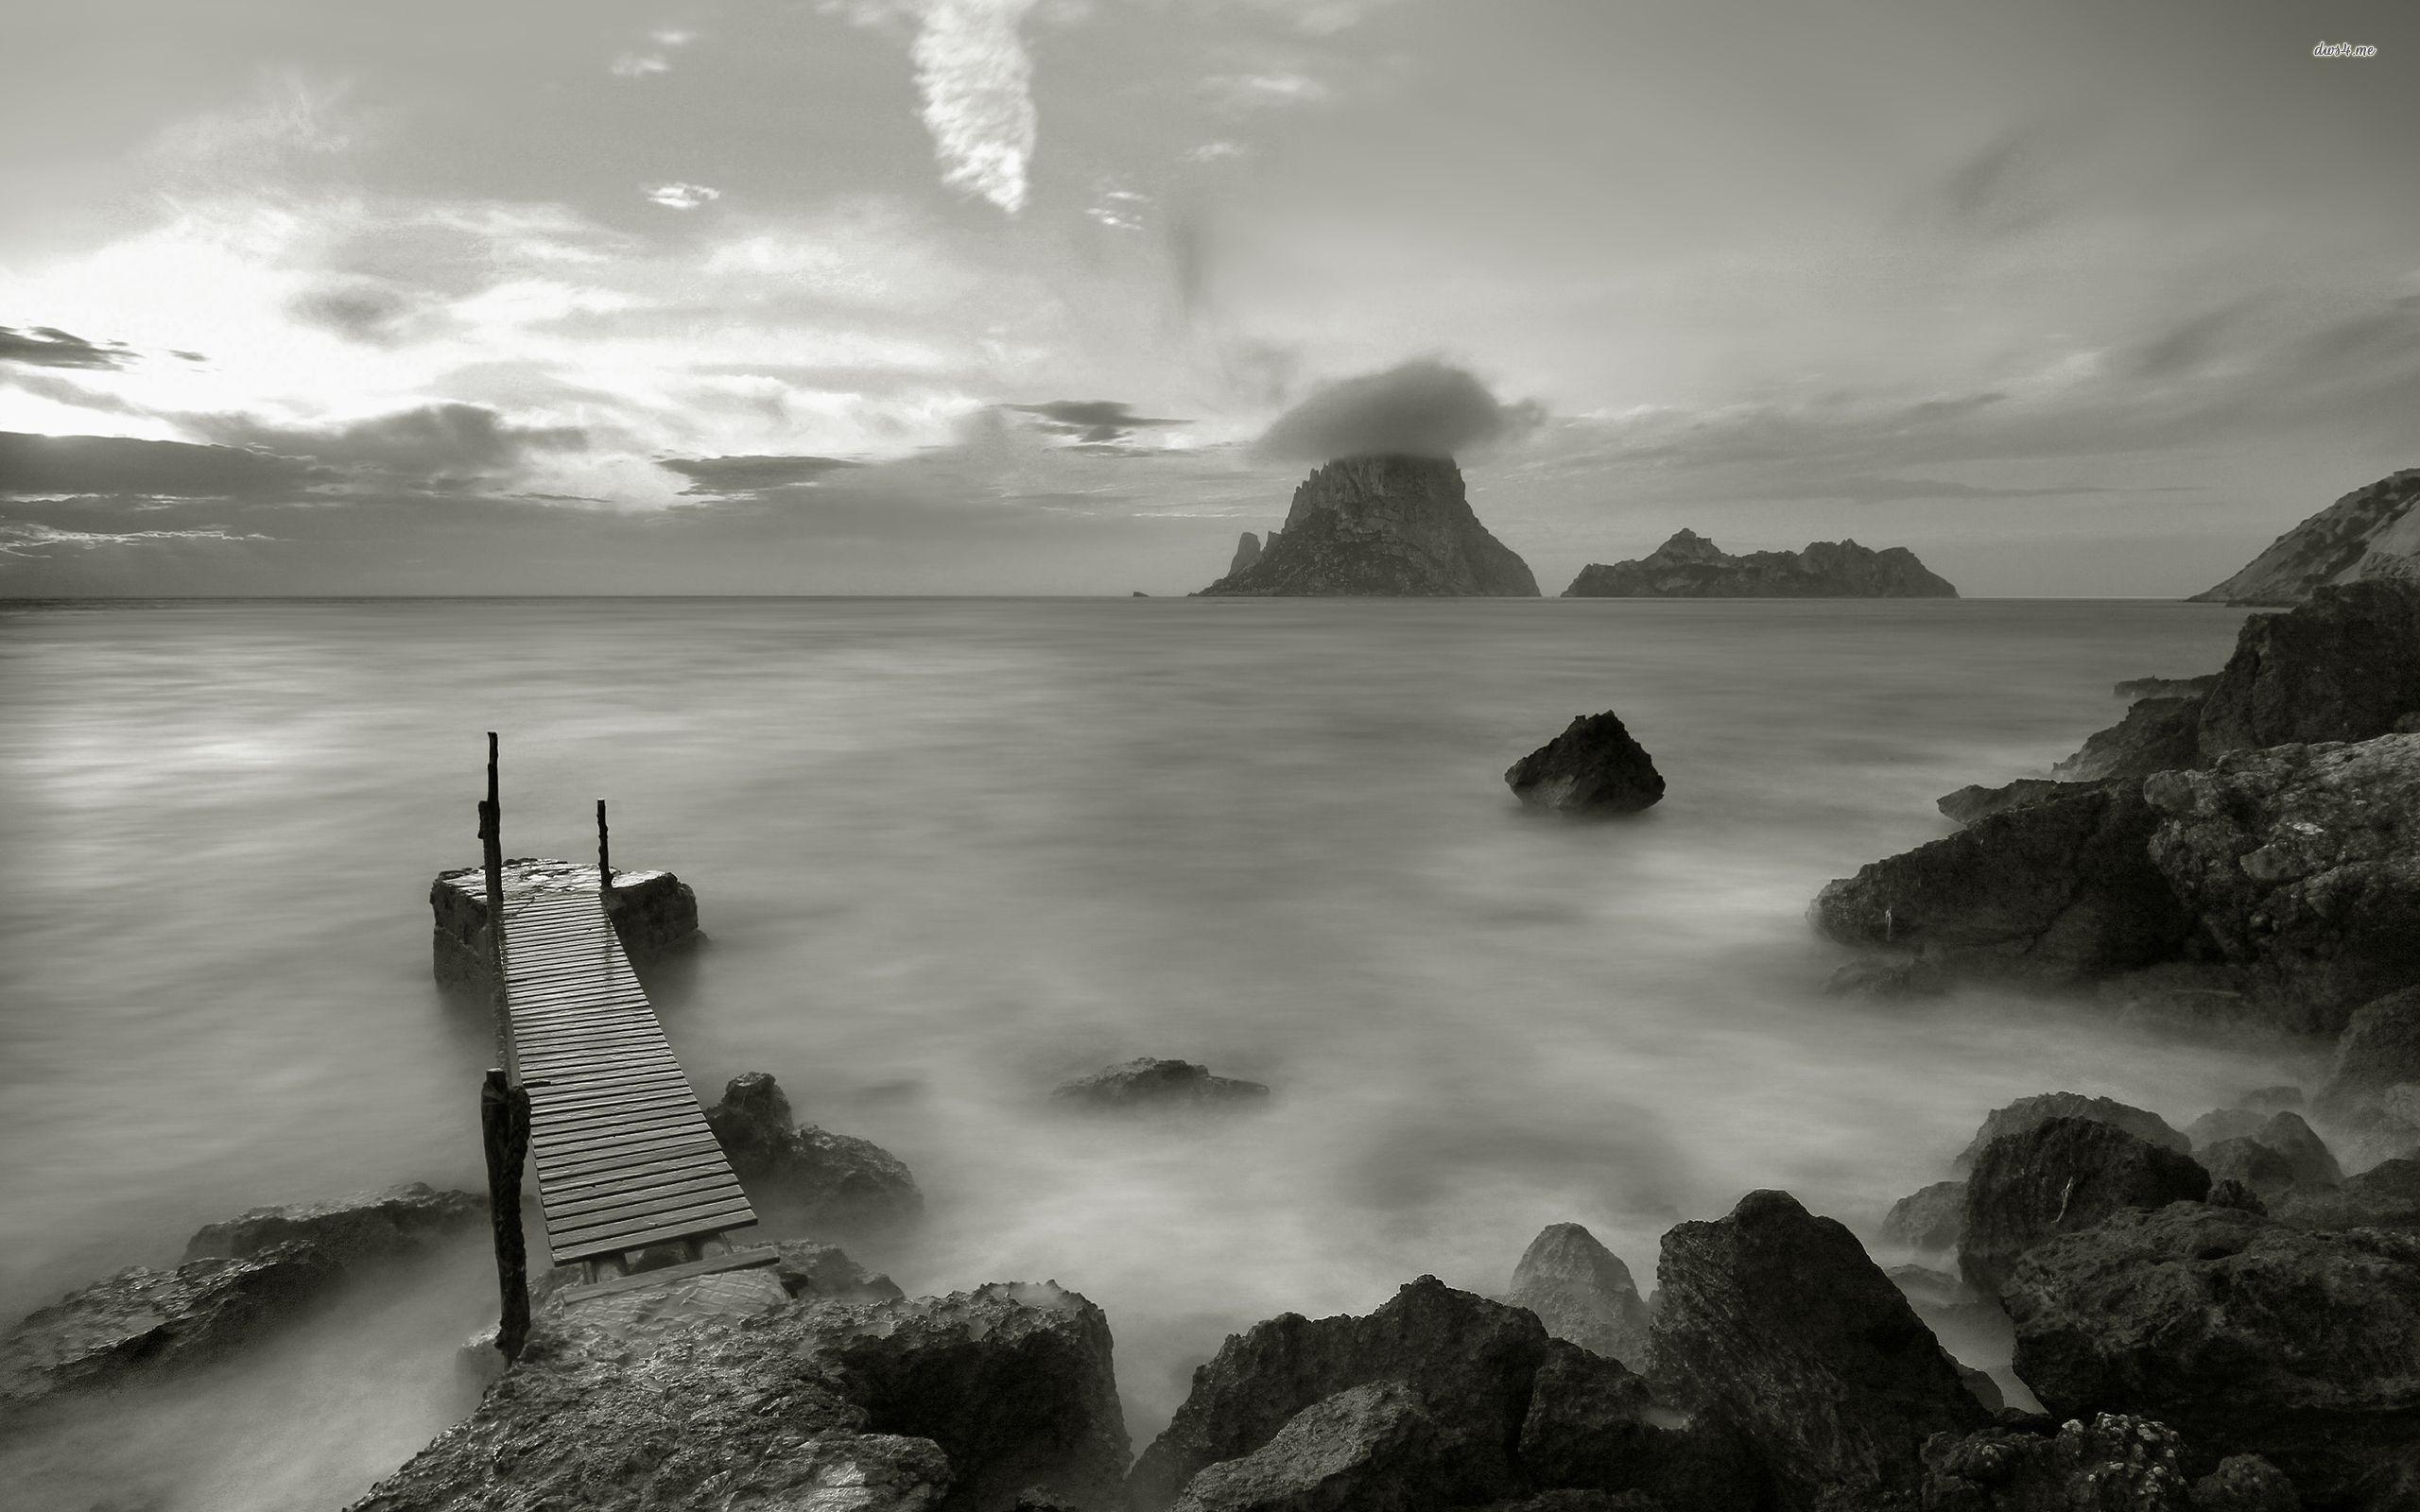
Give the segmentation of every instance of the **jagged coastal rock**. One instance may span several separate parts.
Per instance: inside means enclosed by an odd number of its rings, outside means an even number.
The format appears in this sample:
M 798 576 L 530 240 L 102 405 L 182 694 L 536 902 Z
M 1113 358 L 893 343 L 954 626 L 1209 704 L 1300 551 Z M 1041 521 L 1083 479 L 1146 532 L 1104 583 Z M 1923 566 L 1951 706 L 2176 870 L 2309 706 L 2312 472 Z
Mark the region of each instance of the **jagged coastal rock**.
M 1627 1266 L 1581 1225 L 1562 1222 L 1544 1228 L 1520 1258 L 1504 1300 L 1536 1314 L 1551 1334 L 1639 1371 L 1647 1368 L 1650 1320 L 1648 1309 Z
M 706 1122 L 752 1196 L 765 1196 L 808 1222 L 874 1228 L 911 1223 L 923 1215 L 924 1198 L 906 1164 L 873 1142 L 794 1122 L 791 1105 L 769 1073 L 751 1072 L 731 1079 L 720 1102 L 705 1110 Z
M 1297 488 L 1284 527 L 1257 556 L 1201 592 L 1207 596 L 1539 596 L 1536 580 L 1523 560 L 1488 532 L 1469 507 L 1461 474 L 1452 459 L 1384 455 L 1342 458 L 1321 467 Z
M 610 907 L 617 935 L 633 966 L 642 969 L 654 960 L 702 942 L 694 890 L 669 871 L 617 869 Z M 488 990 L 485 878 L 481 868 L 470 867 L 441 872 L 431 885 L 433 972 L 440 986 L 449 990 L 482 995 Z M 529 887 L 597 893 L 598 871 L 594 865 L 525 856 L 505 861 L 505 885 L 508 890 Z
M 486 1203 L 475 1195 L 411 1184 L 339 1200 L 256 1210 L 199 1230 L 188 1243 L 185 1261 L 171 1271 L 134 1266 L 82 1288 L 23 1319 L 0 1338 L 0 1408 L 20 1407 L 62 1390 L 110 1387 L 146 1374 L 221 1359 L 310 1312 L 351 1276 L 373 1263 L 406 1258 L 484 1224 Z
M 1260 558 L 1263 549 L 1262 542 L 1253 533 L 1247 531 L 1241 534 L 1228 571 L 1229 577 L 1250 567 Z
M 1960 1243 L 1960 1265 L 1964 1280 L 1987 1297 L 1997 1295 L 2018 1258 L 2051 1236 L 2089 1228 L 2122 1208 L 2157 1208 L 2172 1201 L 2202 1201 L 2209 1193 L 2212 1176 L 2191 1158 L 2096 1119 L 2059 1117 L 1991 1142 L 1977 1159 L 1969 1179 Z
M 1610 711 L 1597 714 L 1577 716 L 1562 733 L 1509 768 L 1504 779 L 1524 805 L 1580 814 L 1608 815 L 1638 812 L 1661 800 L 1666 784 L 1649 754 L 1632 736 L 1617 715 Z
M 2191 601 L 2269 606 L 2300 604 L 2321 586 L 2386 578 L 2420 580 L 2420 468 L 2398 472 L 2347 494 L 2279 537 L 2267 550 L 2228 579 L 2193 597 Z
M 1645 558 L 1584 566 L 1562 597 L 1957 597 L 1955 587 L 1930 572 L 1905 547 L 1872 550 L 1850 540 L 1814 542 L 1798 552 L 1756 552 L 1733 557 L 1691 530 L 1683 528 Z

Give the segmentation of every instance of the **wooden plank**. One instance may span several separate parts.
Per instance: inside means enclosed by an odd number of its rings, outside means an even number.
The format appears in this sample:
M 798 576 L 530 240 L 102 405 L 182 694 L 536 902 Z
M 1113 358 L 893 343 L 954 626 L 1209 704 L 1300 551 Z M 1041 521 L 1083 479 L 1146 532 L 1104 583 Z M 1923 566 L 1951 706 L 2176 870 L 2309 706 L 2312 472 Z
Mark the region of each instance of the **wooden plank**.
M 635 1181 L 681 1170 L 729 1171 L 720 1151 L 692 1148 L 663 1159 L 618 1165 L 586 1175 L 560 1176 L 541 1183 L 545 1194 L 567 1195 L 588 1191 L 608 1189 L 624 1180 Z
M 552 1123 L 541 1127 L 532 1123 L 532 1138 L 559 1147 L 586 1144 L 601 1139 L 638 1135 L 686 1127 L 708 1128 L 693 1108 L 668 1107 L 631 1110 L 626 1116 Z
M 641 1025 L 576 1025 L 534 1031 L 525 1037 L 516 1035 L 517 1045 L 526 1038 L 527 1050 L 535 1052 L 584 1049 L 594 1052 L 604 1052 L 636 1043 L 669 1047 L 659 1025 L 650 1022 Z
M 541 1065 L 542 1057 L 525 1057 L 521 1062 L 529 1074 L 524 1080 L 536 1092 L 547 1088 L 578 1085 L 586 1078 L 601 1075 L 638 1074 L 662 1070 L 679 1071 L 679 1064 L 666 1049 L 648 1053 L 625 1053 L 608 1057 L 567 1055 L 542 1058 L 562 1060 L 561 1065 Z
M 602 1240 L 579 1240 L 559 1247 L 549 1235 L 549 1250 L 555 1264 L 614 1256 L 656 1244 L 715 1236 L 755 1225 L 753 1214 L 741 1220 L 699 1224 L 679 1221 L 632 1234 L 605 1235 Z
M 568 1220 L 645 1205 L 660 1208 L 681 1206 L 685 1199 L 740 1192 L 737 1181 L 726 1171 L 711 1171 L 701 1175 L 691 1173 L 666 1173 L 643 1184 L 634 1179 L 631 1184 L 607 1190 L 590 1191 L 578 1195 L 561 1194 L 544 1206 L 549 1227 L 568 1227 Z
M 638 1127 L 649 1123 L 694 1116 L 702 1120 L 702 1111 L 685 1086 L 678 1093 L 653 1093 L 646 1099 L 545 1110 L 544 1114 L 532 1108 L 532 1136 L 563 1137 L 586 1128 L 604 1126 Z
M 560 1111 L 659 1091 L 678 1090 L 695 1100 L 696 1096 L 683 1074 L 668 1069 L 637 1076 L 599 1082 L 553 1082 L 532 1093 L 533 1108 Z
M 629 1070 L 608 1069 L 587 1074 L 573 1072 L 555 1076 L 543 1088 L 533 1091 L 532 1096 L 550 1098 L 564 1095 L 576 1095 L 623 1085 L 636 1085 L 670 1077 L 688 1085 L 687 1077 L 674 1063 L 673 1067 Z
M 560 1227 L 548 1225 L 549 1244 L 603 1245 L 615 1249 L 634 1247 L 641 1242 L 631 1238 L 631 1234 L 680 1228 L 685 1232 L 714 1231 L 717 1225 L 753 1222 L 753 1212 L 743 1196 L 723 1196 L 687 1206 L 614 1215 L 592 1222 L 575 1223 Z
M 669 1282 L 730 1271 L 760 1267 L 775 1263 L 779 1258 L 778 1250 L 769 1245 L 735 1249 L 729 1254 L 565 1288 L 558 1294 L 566 1303 L 652 1288 Z
M 601 1177 L 614 1173 L 638 1169 L 655 1161 L 697 1156 L 721 1159 L 718 1145 L 711 1137 L 697 1139 L 683 1137 L 625 1144 L 609 1149 L 590 1148 L 551 1151 L 539 1166 L 542 1189 L 546 1182 Z
M 627 1129 L 591 1130 L 544 1143 L 540 1148 L 543 1175 L 548 1159 L 555 1164 L 602 1159 L 624 1151 L 661 1144 L 694 1143 L 701 1147 L 717 1145 L 712 1130 L 700 1125 Z

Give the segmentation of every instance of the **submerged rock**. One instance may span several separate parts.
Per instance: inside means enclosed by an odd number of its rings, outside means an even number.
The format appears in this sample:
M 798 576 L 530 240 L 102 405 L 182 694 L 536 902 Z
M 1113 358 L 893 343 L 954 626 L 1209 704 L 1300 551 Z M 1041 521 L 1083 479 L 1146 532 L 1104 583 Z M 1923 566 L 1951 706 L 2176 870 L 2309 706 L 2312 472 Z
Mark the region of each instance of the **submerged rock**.
M 1227 1339 L 1216 1356 L 1195 1372 L 1191 1393 L 1164 1433 L 1137 1459 L 1128 1484 L 1135 1505 L 1147 1511 L 1168 1506 L 1206 1467 L 1249 1455 L 1270 1443 L 1297 1414 L 1337 1394 L 1385 1381 L 1408 1386 L 1430 1422 L 1426 1436 L 1436 1495 L 1478 1502 L 1511 1495 L 1520 1487 L 1511 1455 L 1529 1406 L 1532 1380 L 1548 1349 L 1547 1331 L 1532 1314 L 1446 1287 L 1424 1276 L 1366 1317 L 1344 1315 L 1314 1320 L 1288 1313 Z
M 1095 1108 L 1111 1109 L 1263 1102 L 1270 1091 L 1266 1084 L 1214 1075 L 1203 1066 L 1178 1059 L 1140 1057 L 1063 1084 L 1051 1092 L 1055 1100 Z
M 2054 1118 L 2082 1118 L 2108 1124 L 2150 1143 L 2182 1154 L 2190 1154 L 2192 1142 L 2153 1112 L 2103 1097 L 2062 1091 L 2025 1096 L 1989 1113 L 1969 1143 L 1953 1161 L 1956 1169 L 1969 1170 L 1986 1146 L 1995 1141 L 2030 1130 Z
M 1617 715 L 1611 712 L 1577 717 L 1559 736 L 1512 765 L 1504 779 L 1525 805 L 1575 813 L 1616 814 L 1638 812 L 1661 800 L 1666 785 L 1648 752 L 1632 737 Z
M 807 1221 L 874 1227 L 912 1222 L 923 1214 L 923 1198 L 907 1165 L 872 1142 L 792 1121 L 792 1108 L 769 1073 L 754 1072 L 735 1076 L 727 1085 L 722 1100 L 705 1110 L 705 1118 L 735 1171 L 754 1190 L 799 1211 Z
M 2232 1182 L 2262 1198 L 2264 1211 L 2267 1200 L 2294 1186 L 2292 1166 L 2282 1154 L 2247 1136 L 2219 1140 L 2197 1153 L 2197 1160 L 2216 1182 Z
M 2022 1258 L 2003 1295 L 2016 1332 L 2015 1371 L 2053 1415 L 2105 1411 L 2142 1415 L 2175 1427 L 2199 1455 L 2256 1453 L 2274 1463 L 2315 1507 L 2410 1506 L 2420 1490 L 2420 1236 L 2378 1230 L 2312 1233 L 2238 1210 L 2181 1202 L 2156 1210 L 2123 1210 L 2090 1228 L 2052 1238 Z
M 1085 1508 L 1115 1506 L 1127 1442 L 1115 1394 L 1108 1323 L 1097 1306 L 1054 1285 L 994 1284 L 946 1297 L 853 1305 L 790 1300 L 741 1318 L 694 1318 L 635 1339 L 582 1325 L 578 1312 L 540 1319 L 529 1348 L 466 1422 L 447 1432 L 354 1503 L 356 1512 L 484 1512 L 557 1507 L 610 1512 L 685 1506 L 851 1509 L 855 1512 L 1007 1512 L 1026 1487 Z
M 1933 1434 L 1966 1434 L 1985 1425 L 1987 1414 L 1961 1380 L 1957 1367 L 1899 1291 L 1840 1224 L 1809 1214 L 1785 1192 L 1753 1192 L 1721 1221 L 1680 1224 L 1664 1237 L 1653 1330 L 1655 1386 L 1674 1405 L 1727 1425 L 1748 1442 L 1772 1478 L 1782 1508 L 1880 1512 L 1917 1505 L 1920 1450 Z
M 2374 578 L 2420 577 L 2420 469 L 2400 471 L 2348 493 L 2282 535 L 2250 563 L 2223 582 L 2193 597 L 2191 601 L 2263 605 L 2300 603 L 2323 586 Z
M 1255 558 L 1201 592 L 1211 596 L 1538 596 L 1537 582 L 1523 560 L 1488 532 L 1470 508 L 1461 473 L 1450 458 L 1385 455 L 1345 457 L 1321 466 L 1296 489 L 1285 525 Z
M 2196 1512 L 2201 1504 L 2192 1499 L 2178 1435 L 2164 1425 L 2148 1419 L 2102 1413 L 2059 1424 L 2047 1419 L 1992 1427 L 1962 1437 L 1941 1435 L 1924 1447 L 1923 1505 L 1927 1512 Z
M 2085 1118 L 2054 1118 L 2023 1131 L 1992 1141 L 1976 1159 L 1968 1185 L 1960 1252 L 1963 1279 L 1987 1296 L 1998 1294 L 2019 1256 L 2053 1236 L 2088 1228 L 2121 1209 L 2160 1207 L 2174 1201 L 2200 1202 L 2209 1193 L 2211 1177 L 2193 1158 L 2139 1138 L 2116 1125 Z
M 1583 566 L 1563 597 L 1957 597 L 1955 587 L 1927 570 L 1905 546 L 1873 550 L 1849 540 L 1813 542 L 1799 552 L 1755 552 L 1738 556 L 1723 553 L 1711 541 L 1683 528 L 1645 558 Z
M 2390 735 L 2354 745 L 2290 745 L 2227 756 L 2213 770 L 2160 773 L 2144 783 L 2144 796 L 2158 820 L 2147 842 L 2150 860 L 2193 917 L 2193 936 L 2201 945 L 2274 987 L 2270 996 L 2300 1029 L 2331 1031 L 2343 1025 L 2355 1008 L 2420 979 L 2420 735 Z
M 2148 963 L 2170 954 L 2185 936 L 2187 919 L 2169 884 L 2145 852 L 2156 818 L 2141 799 L 2122 790 L 2095 790 L 2016 808 L 1979 819 L 1958 833 L 1863 868 L 1856 876 L 1826 884 L 1809 910 L 1815 927 L 1837 942 L 1868 949 L 1914 953 L 1972 974 L 2056 985 Z
M 305 1241 L 342 1263 L 406 1255 L 485 1223 L 488 1203 L 483 1196 L 463 1191 L 439 1191 L 424 1182 L 410 1182 L 378 1192 L 317 1202 L 250 1210 L 233 1219 L 203 1227 L 193 1235 L 184 1251 L 185 1260 L 251 1257 L 280 1244 Z
M 1526 1249 L 1515 1269 L 1504 1300 L 1535 1313 L 1552 1335 L 1638 1370 L 1646 1368 L 1650 1314 L 1627 1266 L 1580 1224 L 1563 1223 L 1547 1226 Z

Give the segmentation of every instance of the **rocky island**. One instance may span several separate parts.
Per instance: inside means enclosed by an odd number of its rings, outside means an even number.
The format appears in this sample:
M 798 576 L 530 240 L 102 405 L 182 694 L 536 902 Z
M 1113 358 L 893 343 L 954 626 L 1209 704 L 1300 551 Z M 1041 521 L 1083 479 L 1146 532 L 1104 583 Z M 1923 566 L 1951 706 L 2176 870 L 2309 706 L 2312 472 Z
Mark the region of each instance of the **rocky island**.
M 1737 556 L 1722 552 L 1714 542 L 1685 527 L 1645 558 L 1584 566 L 1562 597 L 1957 597 L 1955 587 L 1932 573 L 1906 547 L 1869 549 L 1850 540 L 1813 542 L 1800 552 L 1756 552 Z
M 2420 469 L 2405 469 L 2347 494 L 2281 536 L 2258 557 L 2229 578 L 2187 601 L 2262 606 L 2289 606 L 2306 601 L 2319 587 L 2379 578 L 2420 580 Z
M 1200 592 L 1202 596 L 1540 596 L 1536 581 L 1526 562 L 1491 534 L 1470 509 L 1461 471 L 1451 458 L 1389 454 L 1345 457 L 1321 466 L 1296 489 L 1285 525 L 1257 550 L 1247 533 L 1228 575 Z

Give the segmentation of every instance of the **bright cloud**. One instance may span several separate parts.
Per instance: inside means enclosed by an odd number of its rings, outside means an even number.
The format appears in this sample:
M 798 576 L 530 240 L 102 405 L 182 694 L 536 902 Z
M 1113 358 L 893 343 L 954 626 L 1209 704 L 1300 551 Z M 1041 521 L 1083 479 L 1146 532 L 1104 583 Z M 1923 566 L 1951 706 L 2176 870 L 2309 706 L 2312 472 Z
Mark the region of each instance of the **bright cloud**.
M 720 191 L 708 186 L 685 182 L 673 182 L 655 187 L 648 191 L 646 198 L 652 203 L 675 210 L 694 210 L 720 198 Z
M 924 120 L 934 140 L 944 182 L 970 191 L 1013 215 L 1024 207 L 1028 195 L 1028 166 L 1037 141 L 1037 118 L 1030 89 L 1032 67 L 1019 26 L 1036 0 L 930 0 L 912 49 Z

